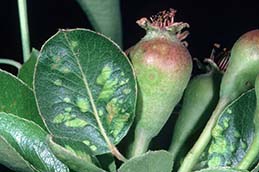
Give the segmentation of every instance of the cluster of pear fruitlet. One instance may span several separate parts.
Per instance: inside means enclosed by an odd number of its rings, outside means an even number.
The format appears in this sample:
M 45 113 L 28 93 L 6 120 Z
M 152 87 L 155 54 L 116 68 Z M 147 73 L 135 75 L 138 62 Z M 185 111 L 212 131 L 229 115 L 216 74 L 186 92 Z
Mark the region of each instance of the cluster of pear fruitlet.
M 146 35 L 135 45 L 127 51 L 127 55 L 114 43 L 108 38 L 98 33 L 85 29 L 77 29 L 61 30 L 49 39 L 42 47 L 40 52 L 34 50 L 29 60 L 22 66 L 17 77 L 5 71 L 0 70 L 0 156 L 0 163 L 16 171 L 27 172 L 67 172 L 71 171 L 88 172 L 167 172 L 173 171 L 184 172 L 259 172 L 259 30 L 252 30 L 242 35 L 235 43 L 230 52 L 225 49 L 219 53 L 215 52 L 220 48 L 217 43 L 209 58 L 205 58 L 203 63 L 196 59 L 198 68 L 203 70 L 202 74 L 197 74 L 193 70 L 193 60 L 187 48 L 188 44 L 184 40 L 190 32 L 184 30 L 189 27 L 188 23 L 174 21 L 176 10 L 172 9 L 159 13 L 149 19 L 143 18 L 137 21 L 138 25 L 146 30 Z M 160 132 L 167 122 L 174 109 L 180 109 L 178 116 L 173 116 L 175 120 L 171 143 L 168 150 L 148 151 L 151 147 L 151 142 Z M 126 136 L 124 143 L 116 147 L 122 140 Z M 115 157 L 122 162 L 115 161 Z
M 140 155 L 147 150 L 151 139 L 155 137 L 164 125 L 172 111 L 177 104 L 184 93 L 180 112 L 175 125 L 171 144 L 169 150 L 172 154 L 175 160 L 186 142 L 187 138 L 202 126 L 205 126 L 198 139 L 189 152 L 180 164 L 179 172 L 190 172 L 200 160 L 202 153 L 207 151 L 207 146 L 211 142 L 213 130 L 223 110 L 246 91 L 254 88 L 259 101 L 259 30 L 253 30 L 246 33 L 237 40 L 230 52 L 225 49 L 215 57 L 215 50 L 213 50 L 211 57 L 203 61 L 207 64 L 208 73 L 195 76 L 189 81 L 191 76 L 192 64 L 191 56 L 181 40 L 177 39 L 182 29 L 190 25 L 180 22 L 175 24 L 174 20 L 175 10 L 171 10 L 167 12 L 164 11 L 159 13 L 160 16 L 151 17 L 150 20 L 143 18 L 137 22 L 142 28 L 146 29 L 146 36 L 130 50 L 129 55 L 136 72 L 139 88 L 142 99 L 138 101 L 137 116 L 137 120 L 135 128 L 135 138 L 132 146 L 130 152 L 131 157 Z M 258 133 L 259 125 L 258 120 L 259 116 L 258 107 L 259 103 L 257 103 L 257 109 L 254 115 L 254 124 L 255 130 L 253 141 L 246 152 L 239 161 L 229 166 L 239 169 L 248 169 L 255 165 L 258 160 L 259 154 L 259 138 Z M 205 164 L 205 167 L 213 167 L 222 166 L 227 159 L 216 154 L 220 152 L 220 149 L 212 153 L 217 157 Z M 217 148 L 224 150 L 224 142 Z

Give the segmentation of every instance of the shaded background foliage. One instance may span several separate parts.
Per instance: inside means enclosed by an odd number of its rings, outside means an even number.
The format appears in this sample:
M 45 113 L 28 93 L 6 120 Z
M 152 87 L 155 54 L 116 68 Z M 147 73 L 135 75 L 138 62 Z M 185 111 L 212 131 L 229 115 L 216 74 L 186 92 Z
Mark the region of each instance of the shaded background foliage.
M 135 24 L 136 20 L 142 17 L 152 15 L 161 10 L 167 9 L 171 7 L 178 10 L 176 21 L 184 21 L 189 23 L 191 27 L 189 30 L 191 34 L 187 40 L 189 44 L 189 49 L 193 57 L 203 58 L 209 56 L 213 43 L 218 42 L 224 47 L 230 49 L 237 38 L 242 34 L 250 30 L 258 28 L 259 24 L 259 6 L 256 1 L 232 0 L 203 1 L 193 0 L 151 0 L 147 1 L 133 0 L 121 0 L 121 7 L 124 36 L 124 47 L 125 49 L 133 45 L 143 36 L 145 32 Z M 84 13 L 75 0 L 46 0 L 42 1 L 28 0 L 28 10 L 31 45 L 38 50 L 44 42 L 60 28 L 75 28 L 79 27 L 86 28 L 92 28 Z M 0 33 L 1 40 L 0 53 L 0 58 L 8 58 L 17 60 L 22 63 L 22 53 L 20 37 L 17 4 L 17 0 L 11 0 L 7 1 L 3 1 L 0 7 L 0 18 L 1 22 Z M 0 68 L 16 73 L 16 69 L 1 65 Z

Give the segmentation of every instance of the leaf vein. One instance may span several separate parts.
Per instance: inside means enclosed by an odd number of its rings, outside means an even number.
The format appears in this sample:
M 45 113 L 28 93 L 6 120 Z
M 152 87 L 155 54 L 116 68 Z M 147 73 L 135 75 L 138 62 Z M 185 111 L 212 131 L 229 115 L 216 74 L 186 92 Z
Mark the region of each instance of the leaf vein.
M 67 36 L 65 32 L 64 31 L 64 35 L 66 42 L 67 40 L 68 45 L 70 45 L 70 49 L 72 53 L 76 60 L 78 66 L 81 73 L 84 84 L 88 95 L 90 100 L 91 105 L 93 109 L 94 115 L 98 125 L 99 129 L 100 132 L 108 146 L 111 151 L 113 151 L 114 147 L 114 146 L 111 142 L 102 124 L 98 114 L 97 108 L 96 108 L 94 100 L 90 89 L 89 86 L 87 79 L 83 71 L 83 69 L 80 63 L 80 61 L 77 56 L 73 49 Z

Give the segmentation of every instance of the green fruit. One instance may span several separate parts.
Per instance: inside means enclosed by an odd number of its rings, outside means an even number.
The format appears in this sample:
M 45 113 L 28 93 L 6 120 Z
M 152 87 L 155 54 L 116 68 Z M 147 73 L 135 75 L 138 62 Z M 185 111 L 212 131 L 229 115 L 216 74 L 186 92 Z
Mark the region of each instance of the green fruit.
M 237 40 L 232 49 L 228 67 L 224 75 L 223 76 L 220 88 L 220 98 L 216 107 L 211 117 L 199 138 L 184 160 L 179 172 L 189 172 L 195 164 L 203 151 L 209 142 L 211 138 L 211 132 L 219 116 L 226 106 L 243 93 L 254 86 L 255 79 L 259 71 L 259 30 L 254 30 L 244 34 Z
M 195 76 L 189 83 L 184 93 L 182 107 L 175 125 L 172 141 L 169 150 L 172 154 L 175 159 L 177 154 L 180 150 L 186 141 L 188 137 L 200 128 L 204 126 L 209 118 L 214 109 L 217 104 L 219 96 L 219 91 L 222 74 L 212 60 L 210 63 L 211 68 L 209 72 L 207 73 Z
M 240 37 L 239 39 L 234 45 L 231 51 L 231 55 L 228 68 L 227 68 L 226 72 L 223 77 L 220 92 L 220 98 L 228 101 L 228 102 L 232 101 L 239 96 L 244 92 L 249 89 L 254 87 L 255 78 L 259 72 L 259 30 L 254 30 L 249 32 L 248 32 Z
M 181 29 L 189 25 L 185 23 L 172 23 L 175 12 L 173 9 L 172 11 L 159 13 L 160 17 L 154 18 L 151 19 L 152 23 L 144 17 L 138 21 L 139 25 L 147 30 L 145 37 L 131 49 L 129 55 L 136 73 L 139 89 L 136 119 L 135 136 L 131 151 L 131 156 L 136 156 L 145 152 L 148 148 L 151 139 L 157 135 L 166 122 L 175 106 L 181 98 L 184 90 L 190 78 L 192 67 L 192 63 L 191 56 L 186 48 L 183 44 L 180 39 L 186 36 L 185 32 L 180 34 Z

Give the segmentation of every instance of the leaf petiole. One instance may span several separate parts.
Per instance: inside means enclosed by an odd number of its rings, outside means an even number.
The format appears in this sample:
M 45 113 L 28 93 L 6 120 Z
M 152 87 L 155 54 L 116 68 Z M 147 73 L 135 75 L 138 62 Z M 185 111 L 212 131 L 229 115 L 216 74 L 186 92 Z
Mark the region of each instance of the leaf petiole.
M 27 9 L 27 5 L 26 0 L 17 0 L 18 4 L 19 17 L 20 23 L 21 38 L 22 42 L 23 56 L 23 62 L 25 62 L 29 59 L 30 55 L 30 40 L 29 35 L 28 20 Z
M 20 69 L 22 65 L 18 62 L 14 60 L 10 59 L 0 59 L 0 64 L 5 64 L 10 65 L 15 67 L 19 70 Z

